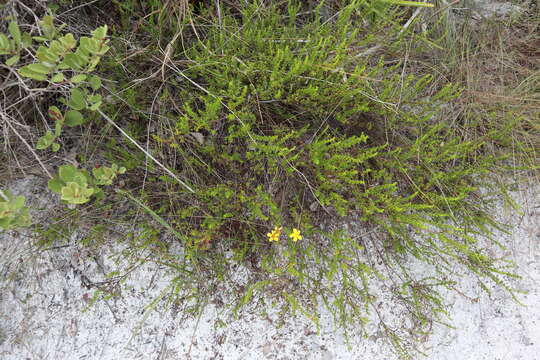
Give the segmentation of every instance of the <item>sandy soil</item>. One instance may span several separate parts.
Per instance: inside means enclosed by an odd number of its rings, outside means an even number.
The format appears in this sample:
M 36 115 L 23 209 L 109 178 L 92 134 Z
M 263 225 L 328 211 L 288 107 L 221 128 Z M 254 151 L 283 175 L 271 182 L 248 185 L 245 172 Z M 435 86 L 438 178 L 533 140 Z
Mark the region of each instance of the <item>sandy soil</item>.
M 121 296 L 100 300 L 90 306 L 96 290 L 88 285 L 98 283 L 105 287 L 113 284 L 104 274 L 127 265 L 122 261 L 120 244 L 104 247 L 98 256 L 72 242 L 69 246 L 55 248 L 35 254 L 30 245 L 30 238 L 23 233 L 0 234 L 0 359 L 127 359 L 355 359 L 390 360 L 395 358 L 388 344 L 379 336 L 364 338 L 353 333 L 348 346 L 343 335 L 332 328 L 329 315 L 325 315 L 319 335 L 310 322 L 301 318 L 290 318 L 278 326 L 276 312 L 261 317 L 254 308 L 246 310 L 239 319 L 232 319 L 229 312 L 210 304 L 199 318 L 187 317 L 187 309 L 157 305 L 154 310 L 148 308 L 149 303 L 165 291 L 172 274 L 154 265 L 143 265 L 129 274 L 119 291 Z M 428 359 L 439 360 L 463 359 L 484 360 L 536 360 L 540 350 L 540 187 L 536 185 L 514 195 L 523 208 L 524 214 L 512 214 L 499 207 L 492 210 L 513 225 L 514 233 L 500 238 L 508 250 L 492 249 L 494 256 L 503 256 L 516 262 L 518 272 L 523 278 L 510 285 L 529 293 L 518 295 L 524 306 L 515 303 L 506 292 L 495 288 L 490 296 L 480 290 L 471 275 L 461 276 L 460 293 L 448 293 L 449 311 L 456 329 L 437 326 L 422 345 Z M 43 191 L 43 183 L 32 177 L 16 183 L 13 192 L 28 194 L 33 205 L 45 208 L 50 200 Z

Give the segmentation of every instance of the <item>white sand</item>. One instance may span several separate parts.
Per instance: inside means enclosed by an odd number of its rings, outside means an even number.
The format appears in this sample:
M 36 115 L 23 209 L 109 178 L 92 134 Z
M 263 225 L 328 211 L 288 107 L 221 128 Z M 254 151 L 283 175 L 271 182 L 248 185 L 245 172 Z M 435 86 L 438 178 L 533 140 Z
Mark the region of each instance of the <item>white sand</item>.
M 121 296 L 97 301 L 94 306 L 84 311 L 95 290 L 84 287 L 81 274 L 93 282 L 104 281 L 104 273 L 125 265 L 116 255 L 121 250 L 118 245 L 105 246 L 98 257 L 76 245 L 51 250 L 35 254 L 24 235 L 0 233 L 0 359 L 39 359 L 244 359 L 353 359 L 390 360 L 395 358 L 382 338 L 375 336 L 366 339 L 353 334 L 348 348 L 343 335 L 333 329 L 326 313 L 321 334 L 316 334 L 309 320 L 290 318 L 279 328 L 275 312 L 263 318 L 250 306 L 238 320 L 232 320 L 222 308 L 210 304 L 200 318 L 189 318 L 183 308 L 166 308 L 158 304 L 155 310 L 145 312 L 145 307 L 166 288 L 172 275 L 152 264 L 142 266 L 130 273 L 121 290 Z M 526 306 L 517 305 L 503 290 L 495 289 L 491 297 L 479 289 L 470 275 L 463 276 L 458 288 L 463 294 L 448 294 L 449 311 L 456 329 L 434 327 L 433 332 L 421 346 L 431 360 L 465 359 L 480 360 L 535 360 L 540 358 L 540 200 L 539 196 L 540 186 L 533 190 L 516 194 L 516 199 L 524 208 L 524 216 L 503 214 L 501 209 L 493 209 L 514 224 L 514 235 L 499 239 L 509 247 L 506 252 L 493 248 L 493 255 L 509 258 L 517 263 L 517 272 L 524 277 L 511 285 L 529 293 L 518 297 Z M 48 199 L 41 182 L 31 178 L 16 184 L 13 191 L 26 194 L 34 192 L 29 198 L 34 206 L 46 206 Z

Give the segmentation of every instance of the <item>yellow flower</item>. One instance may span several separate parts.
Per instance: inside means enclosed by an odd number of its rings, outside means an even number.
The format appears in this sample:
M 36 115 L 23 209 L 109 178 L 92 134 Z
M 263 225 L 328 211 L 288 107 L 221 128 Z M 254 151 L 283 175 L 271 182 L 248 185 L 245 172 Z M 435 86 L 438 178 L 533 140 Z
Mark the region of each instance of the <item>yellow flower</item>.
M 302 237 L 299 229 L 294 228 L 290 234 L 289 237 L 295 242 L 302 239 Z
M 267 233 L 268 241 L 272 242 L 273 241 L 279 241 L 282 231 L 282 227 L 277 227 L 277 226 L 269 233 Z
M 270 232 L 272 233 L 267 233 L 268 239 L 268 241 L 272 242 L 273 241 L 279 241 L 279 234 L 278 234 L 274 232 Z

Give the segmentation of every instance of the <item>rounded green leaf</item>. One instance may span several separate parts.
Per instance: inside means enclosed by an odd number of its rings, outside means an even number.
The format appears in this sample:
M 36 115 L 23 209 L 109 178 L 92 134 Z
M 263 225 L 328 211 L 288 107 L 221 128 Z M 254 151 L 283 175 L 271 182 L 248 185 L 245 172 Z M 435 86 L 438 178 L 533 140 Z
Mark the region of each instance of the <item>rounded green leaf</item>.
M 48 148 L 51 145 L 55 138 L 54 134 L 51 131 L 47 131 L 45 135 L 39 138 L 37 142 L 36 147 L 39 151 L 40 150 Z
M 25 32 L 25 33 L 22 34 L 22 48 L 27 48 L 31 46 L 32 42 L 32 38 L 30 34 Z
M 71 97 L 68 103 L 68 106 L 75 110 L 81 110 L 87 107 L 86 106 L 86 105 L 84 93 L 80 90 L 74 87 L 71 91 Z
M 89 97 L 88 99 L 91 104 L 89 107 L 90 110 L 95 111 L 100 107 L 102 103 L 102 99 L 101 95 L 97 94 Z
M 48 109 L 48 114 L 51 119 L 55 121 L 61 121 L 63 118 L 62 114 L 59 108 L 55 106 L 50 106 Z
M 59 59 L 60 55 L 61 54 L 55 51 L 54 52 L 53 46 L 54 42 L 51 44 L 51 48 L 48 48 L 42 45 L 38 47 L 36 54 L 36 56 L 41 62 L 54 63 Z
M 94 38 L 101 39 L 105 38 L 107 33 L 107 25 L 104 25 L 92 31 L 91 33 Z
M 75 47 L 75 46 L 77 42 L 74 37 L 73 34 L 69 33 L 65 35 L 58 39 L 59 41 L 66 50 L 70 50 Z
M 65 125 L 72 127 L 80 125 L 84 123 L 84 118 L 83 116 L 79 111 L 75 110 L 70 110 L 66 112 L 65 117 Z
M 47 80 L 47 75 L 33 71 L 28 66 L 24 66 L 18 70 L 18 73 L 23 77 L 34 79 L 34 80 L 43 81 Z
M 60 166 L 59 171 L 59 175 L 61 180 L 67 183 L 68 182 L 73 182 L 77 178 L 78 172 L 77 168 L 76 168 L 72 165 L 66 164 L 68 165 L 64 165 Z
M 113 180 L 116 176 L 115 172 L 110 168 L 105 167 L 102 167 L 98 168 L 94 168 L 92 171 L 94 176 L 96 180 L 96 184 L 101 185 L 111 185 L 113 181 Z
M 30 218 L 28 208 L 25 207 L 25 200 L 24 196 L 13 197 L 12 194 L 7 191 L 0 191 L 0 194 L 4 194 L 0 198 L 0 228 L 6 230 L 12 228 L 26 226 L 30 225 Z
M 73 182 L 68 182 L 66 186 L 61 189 L 61 199 L 68 202 L 72 204 L 82 204 L 87 202 L 90 200 L 90 196 L 94 193 L 94 188 L 87 188 L 86 185 L 82 186 L 80 184 Z
M 79 49 L 81 49 L 86 53 L 95 53 L 99 51 L 99 47 L 100 41 L 93 38 L 83 37 L 79 38 L 80 45 Z
M 101 80 L 99 77 L 95 76 L 91 76 L 89 80 L 89 82 L 91 87 L 94 91 L 98 90 L 101 86 Z
M 55 83 L 59 83 L 64 81 L 65 77 L 64 77 L 63 73 L 57 73 L 51 78 L 51 82 Z
M 0 55 L 10 54 L 12 50 L 11 47 L 11 43 L 6 35 L 2 33 L 0 33 Z
M 25 197 L 23 196 L 18 196 L 11 202 L 13 210 L 19 210 L 23 208 L 24 206 L 25 201 Z
M 83 65 L 85 64 L 85 61 L 75 54 L 74 53 L 70 53 L 68 54 L 67 54 L 59 65 L 59 68 L 64 69 L 81 70 Z
M 69 80 L 74 84 L 77 84 L 87 79 L 87 75 L 83 74 L 79 74 L 74 76 Z
M 21 33 L 18 24 L 14 21 L 12 21 L 8 26 L 8 30 L 17 45 L 17 47 L 20 47 L 22 42 Z
M 52 191 L 57 193 L 61 193 L 61 189 L 65 186 L 65 183 L 57 177 L 54 177 L 54 178 L 48 181 L 48 188 Z
M 16 55 L 9 58 L 5 61 L 5 63 L 7 66 L 11 66 L 18 62 L 20 58 L 20 56 L 18 55 Z
M 46 65 L 45 64 L 45 63 L 33 63 L 35 64 L 30 64 L 26 66 L 25 67 L 34 72 L 37 73 L 45 75 L 49 74 L 51 67 Z

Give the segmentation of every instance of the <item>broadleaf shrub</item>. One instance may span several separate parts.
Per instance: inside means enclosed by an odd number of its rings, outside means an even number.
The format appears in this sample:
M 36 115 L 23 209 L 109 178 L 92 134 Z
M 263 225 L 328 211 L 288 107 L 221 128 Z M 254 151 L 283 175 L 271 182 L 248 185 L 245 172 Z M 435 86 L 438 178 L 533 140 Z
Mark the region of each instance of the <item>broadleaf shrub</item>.
M 17 21 L 11 21 L 8 27 L 11 40 L 4 34 L 0 33 L 0 55 L 10 55 L 18 57 L 15 62 L 10 57 L 5 63 L 19 74 L 22 79 L 29 79 L 40 82 L 48 82 L 49 87 L 58 89 L 59 84 L 69 88 L 69 98 L 61 97 L 57 100 L 69 109 L 64 112 L 56 106 L 49 106 L 47 114 L 54 123 L 54 131 L 48 129 L 36 142 L 36 149 L 43 150 L 50 148 L 54 153 L 60 149 L 59 139 L 64 126 L 73 127 L 84 124 L 85 118 L 81 110 L 97 111 L 102 103 L 102 96 L 97 92 L 101 86 L 101 80 L 95 75 L 91 75 L 99 63 L 103 55 L 109 50 L 106 25 L 99 27 L 91 32 L 91 37 L 83 36 L 78 40 L 70 32 L 61 36 L 62 26 L 55 26 L 53 16 L 47 14 L 39 23 L 43 36 L 32 36 L 28 33 L 21 33 Z M 104 167 L 94 172 L 95 180 L 84 172 L 77 172 L 72 165 L 64 165 L 60 167 L 60 174 L 49 182 L 50 189 L 61 194 L 61 199 L 71 204 L 80 204 L 88 202 L 92 195 L 102 196 L 103 192 L 96 187 L 88 187 L 89 184 L 110 185 L 117 174 L 125 172 L 125 168 L 120 169 L 114 163 L 111 168 Z M 14 66 L 20 60 L 19 51 L 24 48 L 35 54 L 30 63 L 19 67 Z M 78 175 L 75 179 L 66 179 L 66 168 Z M 24 83 L 18 83 L 22 90 L 26 88 Z M 36 49 L 35 44 L 40 44 Z
M 59 167 L 58 175 L 49 180 L 48 185 L 49 189 L 57 193 L 61 194 L 61 200 L 73 205 L 87 203 L 93 195 L 98 198 L 103 198 L 104 193 L 98 186 L 111 185 L 118 174 L 122 174 L 127 170 L 123 167 L 119 167 L 115 163 L 110 167 L 100 166 L 92 170 L 92 175 L 84 169 L 78 169 L 72 165 L 63 165 Z
M 0 188 L 0 229 L 4 230 L 8 230 L 20 227 L 25 227 L 31 225 L 31 218 L 29 214 L 29 209 L 25 205 L 25 196 L 13 196 L 9 191 L 1 190 Z

